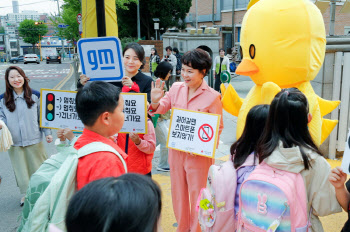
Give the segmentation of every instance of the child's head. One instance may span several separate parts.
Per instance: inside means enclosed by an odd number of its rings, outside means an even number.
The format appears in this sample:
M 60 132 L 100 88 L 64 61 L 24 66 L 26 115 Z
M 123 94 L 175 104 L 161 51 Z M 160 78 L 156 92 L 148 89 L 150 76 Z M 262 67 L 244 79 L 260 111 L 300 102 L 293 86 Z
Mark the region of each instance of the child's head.
M 269 156 L 278 146 L 280 140 L 285 148 L 289 148 L 293 146 L 299 146 L 304 160 L 304 165 L 307 170 L 310 166 L 308 158 L 302 148 L 305 147 L 314 151 L 322 155 L 313 141 L 308 129 L 308 124 L 311 120 L 311 114 L 309 114 L 308 103 L 306 96 L 296 88 L 288 88 L 281 91 L 276 95 L 271 104 L 268 118 L 264 132 L 259 143 L 258 153 L 260 162 Z
M 163 81 L 168 80 L 171 74 L 173 68 L 171 64 L 168 62 L 162 61 L 164 62 L 160 62 L 155 71 L 154 74 L 156 77 L 162 79 Z
M 69 204 L 66 216 L 66 226 L 68 232 L 84 231 L 87 232 L 121 232 L 125 231 L 132 232 L 144 232 L 157 231 L 157 226 L 161 211 L 161 194 L 159 186 L 149 177 L 137 174 L 126 174 L 116 178 L 113 177 L 101 179 L 90 183 L 84 187 L 74 195 Z
M 111 136 L 119 132 L 123 125 L 124 121 L 123 104 L 123 100 L 121 95 L 120 97 L 120 88 L 108 83 L 100 81 L 96 81 L 92 82 L 88 82 L 83 88 L 80 88 L 76 96 L 76 109 L 79 117 L 83 123 L 89 130 L 94 128 L 103 131 L 104 136 Z
M 269 110 L 269 105 L 257 105 L 252 108 L 249 112 L 247 116 L 244 130 L 240 138 L 232 145 L 230 150 L 232 155 L 234 155 L 234 160 L 233 160 L 235 168 L 237 168 L 241 166 L 252 152 L 256 152 L 256 147 L 259 139 L 264 129 L 266 122 Z

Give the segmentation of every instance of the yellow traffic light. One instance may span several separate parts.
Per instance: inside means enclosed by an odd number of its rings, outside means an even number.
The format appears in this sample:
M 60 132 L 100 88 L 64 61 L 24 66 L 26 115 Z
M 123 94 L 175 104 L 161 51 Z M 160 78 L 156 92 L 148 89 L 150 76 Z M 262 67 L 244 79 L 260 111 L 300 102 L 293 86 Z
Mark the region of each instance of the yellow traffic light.
M 35 22 L 35 25 L 43 24 L 43 22 Z

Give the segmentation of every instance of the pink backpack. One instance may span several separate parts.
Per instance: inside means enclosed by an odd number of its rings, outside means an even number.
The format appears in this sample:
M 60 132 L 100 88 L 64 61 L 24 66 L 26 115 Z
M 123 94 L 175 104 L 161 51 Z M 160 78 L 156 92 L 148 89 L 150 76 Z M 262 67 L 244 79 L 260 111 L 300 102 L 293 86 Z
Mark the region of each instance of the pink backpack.
M 240 190 L 239 203 L 239 207 L 237 231 L 241 232 L 245 231 L 254 232 L 307 232 L 309 226 L 307 210 L 307 199 L 304 181 L 300 173 L 293 173 L 277 169 L 270 166 L 263 162 L 255 168 L 255 169 L 243 183 Z
M 235 213 L 234 209 L 235 201 L 235 196 L 237 185 L 237 174 L 231 159 L 220 165 L 213 165 L 209 168 L 206 188 L 203 188 L 200 193 L 197 202 L 197 207 L 199 222 L 203 232 L 232 232 L 235 228 Z M 241 167 L 254 165 L 254 156 L 250 155 Z

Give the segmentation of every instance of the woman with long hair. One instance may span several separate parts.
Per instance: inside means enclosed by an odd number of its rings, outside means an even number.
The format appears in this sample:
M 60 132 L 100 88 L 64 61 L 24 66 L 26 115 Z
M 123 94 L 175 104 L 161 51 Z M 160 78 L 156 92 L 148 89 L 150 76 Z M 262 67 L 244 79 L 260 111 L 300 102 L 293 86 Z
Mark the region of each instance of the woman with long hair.
M 160 58 L 155 47 L 151 48 L 151 53 L 149 62 L 151 77 L 155 76 L 154 75 L 154 73 L 157 67 L 160 62 Z
M 7 126 L 12 136 L 13 144 L 8 151 L 16 178 L 17 184 L 20 189 L 21 194 L 25 194 L 31 176 L 47 158 L 47 155 L 42 142 L 42 132 L 44 132 L 47 141 L 49 144 L 53 140 L 50 129 L 42 129 L 39 124 L 40 116 L 40 94 L 38 91 L 34 90 L 29 87 L 29 81 L 30 81 L 21 68 L 16 66 L 10 66 L 5 73 L 5 78 L 6 90 L 4 94 L 0 95 L 0 118 Z M 21 200 L 21 207 L 24 203 L 24 196 Z

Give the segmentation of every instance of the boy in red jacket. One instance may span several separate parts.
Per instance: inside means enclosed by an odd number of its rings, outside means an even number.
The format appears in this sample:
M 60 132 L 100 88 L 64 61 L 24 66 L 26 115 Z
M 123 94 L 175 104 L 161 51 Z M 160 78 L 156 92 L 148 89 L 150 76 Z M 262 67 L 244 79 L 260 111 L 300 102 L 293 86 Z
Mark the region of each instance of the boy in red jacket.
M 126 160 L 127 156 L 119 146 L 109 138 L 119 132 L 123 125 L 124 119 L 123 106 L 124 102 L 119 88 L 108 83 L 99 81 L 95 81 L 87 84 L 79 90 L 76 96 L 76 108 L 78 115 L 85 127 L 82 134 L 74 145 L 77 150 L 92 142 L 102 142 L 112 147 Z M 127 172 L 125 171 L 121 161 L 114 153 L 108 152 L 97 152 L 85 156 L 79 159 L 77 170 L 77 191 L 87 184 L 95 180 L 107 177 L 117 177 Z

